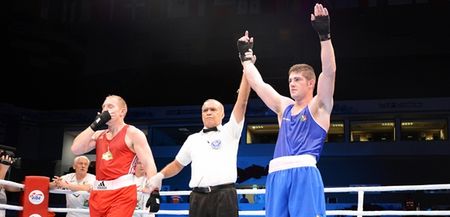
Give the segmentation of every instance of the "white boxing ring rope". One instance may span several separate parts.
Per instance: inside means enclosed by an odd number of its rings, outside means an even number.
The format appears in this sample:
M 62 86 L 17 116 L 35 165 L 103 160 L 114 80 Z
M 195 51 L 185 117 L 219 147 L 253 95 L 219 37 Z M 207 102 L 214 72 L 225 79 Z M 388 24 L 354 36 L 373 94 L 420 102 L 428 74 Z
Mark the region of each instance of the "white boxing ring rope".
M 364 193 L 369 192 L 405 191 L 430 190 L 450 190 L 450 184 L 430 184 L 428 185 L 410 185 L 388 186 L 349 187 L 331 187 L 325 188 L 325 193 L 335 193 L 358 192 L 358 199 L 357 210 L 327 210 L 326 215 L 331 216 L 338 215 L 359 216 L 357 217 L 368 216 L 396 215 L 409 216 L 415 216 L 419 215 L 428 216 L 450 216 L 450 210 L 420 211 L 406 211 L 394 210 L 372 211 L 363 211 L 364 197 Z M 52 212 L 62 213 L 63 212 L 72 212 L 89 213 L 88 209 L 58 208 L 49 208 L 47 209 Z M 159 210 L 155 215 L 188 215 L 188 210 Z M 265 189 L 237 189 L 237 194 L 265 194 Z M 192 192 L 190 190 L 186 191 L 160 191 L 161 196 L 184 195 L 188 195 Z M 239 211 L 239 215 L 254 216 L 265 216 L 265 210 L 257 210 L 255 211 Z M 23 207 L 14 205 L 4 204 L 0 204 L 0 209 L 14 210 L 19 211 L 23 210 Z M 23 189 L 24 185 L 10 181 L 0 180 L 0 185 L 8 185 Z M 72 191 L 64 190 L 58 190 L 50 190 L 50 193 L 65 194 L 73 193 Z M 145 210 L 136 210 L 135 213 L 149 213 Z M 87 192 L 77 192 L 84 194 L 90 194 Z

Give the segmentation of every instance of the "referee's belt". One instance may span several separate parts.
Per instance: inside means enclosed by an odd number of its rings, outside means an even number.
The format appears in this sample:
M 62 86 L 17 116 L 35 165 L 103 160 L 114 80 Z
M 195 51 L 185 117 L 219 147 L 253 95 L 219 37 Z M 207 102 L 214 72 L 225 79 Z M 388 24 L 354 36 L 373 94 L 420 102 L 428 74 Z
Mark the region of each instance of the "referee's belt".
M 230 188 L 234 188 L 235 186 L 235 184 L 233 183 L 228 183 L 230 184 L 225 184 L 213 186 L 203 187 L 197 187 L 193 188 L 193 192 L 201 193 L 205 193 L 205 194 L 217 191 L 218 190 Z

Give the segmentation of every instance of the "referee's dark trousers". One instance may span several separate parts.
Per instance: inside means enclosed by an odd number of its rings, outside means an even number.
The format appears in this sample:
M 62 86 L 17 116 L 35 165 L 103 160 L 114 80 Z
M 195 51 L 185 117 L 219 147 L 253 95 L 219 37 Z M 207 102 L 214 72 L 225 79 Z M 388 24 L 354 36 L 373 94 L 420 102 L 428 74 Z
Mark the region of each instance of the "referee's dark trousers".
M 190 205 L 189 210 L 189 217 L 238 217 L 238 209 L 237 192 L 234 183 L 220 185 L 207 187 L 197 187 L 193 189 L 190 195 L 189 201 Z

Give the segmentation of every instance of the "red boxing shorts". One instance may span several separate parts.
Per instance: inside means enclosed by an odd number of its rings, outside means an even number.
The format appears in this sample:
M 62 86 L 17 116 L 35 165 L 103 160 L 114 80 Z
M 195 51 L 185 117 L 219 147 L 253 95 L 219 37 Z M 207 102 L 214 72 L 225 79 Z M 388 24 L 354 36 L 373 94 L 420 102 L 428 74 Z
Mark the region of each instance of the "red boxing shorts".
M 133 175 L 125 175 L 115 180 L 101 181 L 96 181 L 90 194 L 89 203 L 89 210 L 90 216 L 96 216 L 119 217 L 132 216 L 135 210 L 137 202 L 137 189 L 133 179 Z

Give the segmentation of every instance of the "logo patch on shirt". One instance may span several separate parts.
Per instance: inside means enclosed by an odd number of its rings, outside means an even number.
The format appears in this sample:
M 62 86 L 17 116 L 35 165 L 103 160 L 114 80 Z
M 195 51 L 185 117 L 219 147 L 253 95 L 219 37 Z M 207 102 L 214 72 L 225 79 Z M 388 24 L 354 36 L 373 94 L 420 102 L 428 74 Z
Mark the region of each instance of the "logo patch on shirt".
M 217 140 L 214 140 L 210 143 L 212 148 L 216 150 L 220 149 L 221 145 L 221 141 L 219 139 L 215 139 Z
M 97 185 L 97 189 L 104 189 L 102 190 L 106 189 L 107 189 L 107 188 L 103 181 L 102 181 Z
M 307 119 L 306 115 L 301 115 L 300 121 L 305 122 Z

